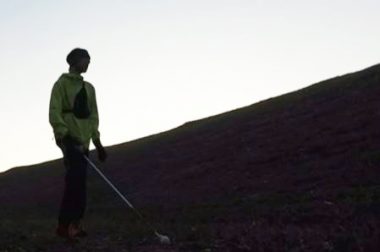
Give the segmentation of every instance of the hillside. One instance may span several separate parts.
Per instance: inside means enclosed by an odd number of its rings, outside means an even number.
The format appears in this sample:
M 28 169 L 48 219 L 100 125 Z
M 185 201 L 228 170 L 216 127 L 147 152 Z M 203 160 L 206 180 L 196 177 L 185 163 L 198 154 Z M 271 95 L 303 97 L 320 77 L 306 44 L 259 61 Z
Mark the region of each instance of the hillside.
M 110 158 L 102 167 L 107 175 L 145 215 L 160 227 L 171 232 L 177 241 L 170 251 L 248 251 L 375 251 L 379 248 L 380 179 L 380 64 L 367 69 L 321 82 L 304 89 L 229 112 L 185 124 L 173 130 L 107 148 Z M 57 160 L 33 166 L 16 168 L 0 174 L 0 190 L 1 216 L 18 231 L 17 222 L 24 217 L 30 220 L 48 219 L 44 227 L 54 228 L 55 212 L 61 195 L 64 171 L 62 161 Z M 126 210 L 120 201 L 95 174 L 91 172 L 89 183 L 89 225 L 116 232 Z M 15 242 L 34 251 L 55 251 L 45 246 L 36 245 L 36 239 L 42 244 L 46 233 L 38 234 L 34 241 L 25 230 L 24 240 L 3 238 L 5 249 L 13 248 Z M 129 240 L 128 245 L 118 242 L 123 247 L 134 246 L 135 251 L 161 251 L 151 240 L 137 246 L 135 241 Z M 138 229 L 146 236 L 148 232 L 137 222 L 130 224 L 129 229 Z M 90 238 L 85 244 L 73 249 L 80 252 L 92 244 Z M 12 237 L 4 223 L 0 228 L 4 237 Z M 95 222 L 100 216 L 115 224 Z M 57 242 L 50 236 L 49 243 L 53 248 Z M 114 232 L 110 239 L 114 243 L 117 236 Z M 106 251 L 94 248 L 89 251 Z M 136 235 L 129 230 L 128 236 Z M 130 221 L 134 217 L 128 212 Z

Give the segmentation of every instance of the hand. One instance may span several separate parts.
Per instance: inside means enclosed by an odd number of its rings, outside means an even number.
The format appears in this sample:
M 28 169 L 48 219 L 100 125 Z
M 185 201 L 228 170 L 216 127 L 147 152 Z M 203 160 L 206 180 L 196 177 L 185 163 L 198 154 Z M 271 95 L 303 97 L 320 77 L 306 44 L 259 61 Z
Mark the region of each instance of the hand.
M 62 137 L 58 137 L 55 139 L 57 146 L 61 148 L 61 149 L 68 145 L 70 141 L 70 136 L 68 135 L 66 135 Z
M 61 138 L 56 138 L 55 141 L 57 146 L 61 148 L 62 148 L 63 143 L 63 139 Z
M 102 162 L 106 161 L 107 157 L 107 153 L 104 148 L 105 147 L 99 147 L 101 148 L 97 148 L 98 158 L 101 162 Z
M 56 144 L 61 148 L 61 150 L 65 153 L 69 150 L 77 152 L 81 154 L 84 154 L 85 152 L 85 147 L 79 142 L 68 135 L 65 136 L 61 138 L 57 138 L 56 140 Z
M 106 160 L 108 155 L 107 154 L 105 150 L 100 141 L 100 139 L 97 139 L 93 141 L 94 144 L 97 150 L 98 155 L 98 159 L 102 162 L 104 162 Z

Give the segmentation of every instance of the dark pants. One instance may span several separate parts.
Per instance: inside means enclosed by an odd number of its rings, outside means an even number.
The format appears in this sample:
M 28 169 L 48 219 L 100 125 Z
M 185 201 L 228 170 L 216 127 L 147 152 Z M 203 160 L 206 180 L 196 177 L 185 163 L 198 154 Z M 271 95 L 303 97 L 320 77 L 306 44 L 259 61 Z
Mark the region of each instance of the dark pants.
M 70 141 L 64 144 L 61 149 L 62 149 L 64 156 L 64 162 L 66 170 L 64 191 L 59 214 L 58 220 L 59 224 L 63 225 L 67 225 L 74 222 L 79 222 L 79 220 L 83 218 L 86 207 L 86 185 L 87 163 L 83 156 L 85 154 L 88 156 L 88 150 L 84 153 L 80 152 L 74 142 Z

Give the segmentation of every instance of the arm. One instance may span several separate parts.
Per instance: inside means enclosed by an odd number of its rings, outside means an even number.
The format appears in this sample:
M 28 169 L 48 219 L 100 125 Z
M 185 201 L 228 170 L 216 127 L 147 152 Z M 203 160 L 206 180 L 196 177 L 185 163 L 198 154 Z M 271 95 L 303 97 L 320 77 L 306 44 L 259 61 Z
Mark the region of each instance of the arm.
M 95 89 L 93 89 L 93 97 L 91 107 L 91 114 L 90 118 L 92 126 L 92 141 L 96 148 L 98 153 L 98 157 L 100 161 L 105 161 L 107 158 L 107 154 L 104 148 L 101 143 L 100 138 L 100 134 L 98 129 L 99 125 L 99 119 L 98 110 L 97 106 Z
M 63 119 L 62 114 L 62 94 L 60 86 L 58 82 L 54 84 L 51 94 L 49 110 L 49 121 L 53 129 L 57 144 L 67 135 L 68 131 L 67 125 Z
M 99 127 L 99 118 L 97 105 L 95 89 L 94 88 L 92 89 L 93 93 L 91 101 L 91 109 L 90 107 L 91 114 L 89 119 L 91 120 L 92 130 L 92 138 L 93 142 L 94 142 L 100 138 L 100 134 L 98 129 Z

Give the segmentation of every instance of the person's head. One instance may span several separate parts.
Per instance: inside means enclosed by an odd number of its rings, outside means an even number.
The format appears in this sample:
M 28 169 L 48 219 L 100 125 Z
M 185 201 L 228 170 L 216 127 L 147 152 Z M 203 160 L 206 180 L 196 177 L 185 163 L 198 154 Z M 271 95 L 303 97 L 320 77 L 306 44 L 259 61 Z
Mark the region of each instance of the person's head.
M 68 54 L 66 60 L 67 62 L 70 66 L 70 71 L 73 71 L 79 73 L 83 73 L 87 71 L 88 66 L 90 62 L 90 56 L 87 50 L 79 48 L 75 48 Z

